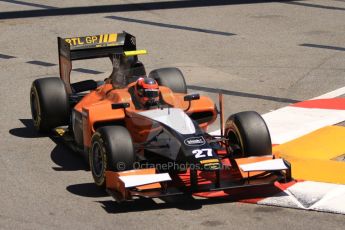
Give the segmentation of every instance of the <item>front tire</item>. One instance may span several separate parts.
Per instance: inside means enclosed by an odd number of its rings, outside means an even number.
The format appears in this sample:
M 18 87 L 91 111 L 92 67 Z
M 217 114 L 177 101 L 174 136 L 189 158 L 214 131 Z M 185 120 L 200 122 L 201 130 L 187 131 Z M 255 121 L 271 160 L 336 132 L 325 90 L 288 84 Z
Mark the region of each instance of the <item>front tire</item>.
M 131 137 L 127 129 L 121 126 L 108 126 L 100 128 L 93 134 L 91 142 L 91 147 L 89 153 L 89 159 L 90 167 L 95 184 L 100 187 L 105 187 L 105 183 L 106 179 L 105 172 L 108 171 L 121 171 L 133 169 L 135 160 L 135 157 L 133 145 Z
M 59 126 L 68 125 L 69 121 L 69 117 L 70 111 L 68 97 L 65 85 L 61 79 L 54 77 L 49 78 L 44 78 L 35 80 L 32 84 L 30 92 L 30 102 L 32 117 L 34 124 L 35 129 L 39 132 L 42 133 L 50 131 L 51 129 Z
M 257 112 L 251 111 L 247 111 L 234 114 L 227 119 L 225 126 L 225 135 L 228 139 L 228 144 L 231 146 L 240 147 L 236 149 L 243 157 L 254 156 L 272 155 L 272 145 L 269 131 L 266 124 L 264 120 Z M 230 149 L 227 150 L 230 152 Z

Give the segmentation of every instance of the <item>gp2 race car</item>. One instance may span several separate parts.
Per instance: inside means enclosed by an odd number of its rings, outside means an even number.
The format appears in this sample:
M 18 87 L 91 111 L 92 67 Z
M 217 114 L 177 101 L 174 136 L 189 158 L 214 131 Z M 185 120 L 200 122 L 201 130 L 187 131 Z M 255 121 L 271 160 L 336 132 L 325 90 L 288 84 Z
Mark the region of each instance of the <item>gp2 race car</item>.
M 32 118 L 37 131 L 43 133 L 54 131 L 65 143 L 88 159 L 93 178 L 97 186 L 104 188 L 119 202 L 139 197 L 149 198 L 207 191 L 227 190 L 233 188 L 266 185 L 280 180 L 291 181 L 291 168 L 289 163 L 283 159 L 274 159 L 269 131 L 262 117 L 257 112 L 249 111 L 233 114 L 224 123 L 222 95 L 219 95 L 219 109 L 210 98 L 196 94 L 188 94 L 185 79 L 181 71 L 176 68 L 164 68 L 153 70 L 146 76 L 145 66 L 138 60 L 138 55 L 147 54 L 146 50 L 137 50 L 135 37 L 127 33 L 122 33 L 70 38 L 58 38 L 60 78 L 43 78 L 35 80 L 32 85 L 30 95 Z M 74 83 L 69 82 L 72 68 L 72 61 L 77 60 L 109 57 L 113 66 L 112 74 L 103 81 L 87 80 Z M 156 104 L 147 107 L 143 106 L 137 96 L 137 85 L 140 79 L 154 79 L 146 82 L 158 83 Z M 220 116 L 220 135 L 212 135 L 207 132 L 208 127 Z M 156 91 L 147 91 L 147 95 L 153 95 Z

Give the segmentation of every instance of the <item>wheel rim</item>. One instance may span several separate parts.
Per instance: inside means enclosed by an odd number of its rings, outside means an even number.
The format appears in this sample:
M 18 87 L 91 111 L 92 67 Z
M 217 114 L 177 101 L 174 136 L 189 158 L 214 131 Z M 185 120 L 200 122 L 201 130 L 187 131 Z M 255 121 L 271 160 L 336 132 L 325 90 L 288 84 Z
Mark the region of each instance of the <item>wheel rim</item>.
M 104 156 L 101 144 L 98 142 L 94 142 L 92 148 L 92 170 L 95 176 L 99 178 L 100 177 L 103 175 L 105 166 L 104 163 Z
M 242 155 L 244 154 L 244 149 L 242 141 L 240 135 L 238 131 L 233 129 L 229 129 L 227 133 L 227 136 L 229 140 L 229 145 L 231 145 L 236 148 L 234 149 L 240 152 L 239 153 Z
M 39 102 L 37 94 L 35 89 L 34 88 L 31 92 L 30 102 L 33 121 L 34 121 L 34 125 L 37 127 L 39 126 L 40 120 L 41 115 L 40 110 Z

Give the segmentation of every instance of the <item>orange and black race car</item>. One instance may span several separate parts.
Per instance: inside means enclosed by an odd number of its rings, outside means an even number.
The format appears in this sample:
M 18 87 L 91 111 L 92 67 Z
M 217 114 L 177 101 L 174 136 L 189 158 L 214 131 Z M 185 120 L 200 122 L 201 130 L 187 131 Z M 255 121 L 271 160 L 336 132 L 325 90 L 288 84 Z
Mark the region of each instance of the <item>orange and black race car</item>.
M 196 94 L 188 94 L 185 79 L 181 71 L 176 68 L 164 68 L 153 70 L 147 75 L 144 65 L 138 60 L 138 55 L 146 54 L 146 50 L 137 50 L 135 37 L 127 33 L 122 33 L 70 38 L 58 38 L 60 78 L 43 78 L 35 80 L 32 85 L 30 95 L 31 110 L 35 128 L 40 132 L 54 132 L 67 144 L 76 151 L 80 152 L 88 159 L 91 171 L 96 185 L 103 187 L 118 201 L 129 200 L 135 197 L 157 197 L 205 191 L 215 191 L 241 187 L 265 185 L 280 180 L 291 180 L 291 165 L 283 159 L 274 159 L 269 131 L 262 117 L 257 112 L 249 111 L 233 114 L 223 123 L 222 95 L 220 93 L 219 110 L 210 98 Z M 110 58 L 113 68 L 112 74 L 103 81 L 87 80 L 74 83 L 69 82 L 72 68 L 72 61 L 92 58 Z M 207 132 L 208 126 L 214 122 L 220 114 L 220 135 L 212 135 Z

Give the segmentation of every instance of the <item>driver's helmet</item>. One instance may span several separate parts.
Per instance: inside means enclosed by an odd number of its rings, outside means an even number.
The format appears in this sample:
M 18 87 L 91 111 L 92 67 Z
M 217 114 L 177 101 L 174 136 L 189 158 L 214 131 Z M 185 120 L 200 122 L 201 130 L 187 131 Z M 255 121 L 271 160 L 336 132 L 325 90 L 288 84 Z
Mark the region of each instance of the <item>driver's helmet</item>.
M 158 84 L 154 79 L 146 77 L 142 78 L 139 78 L 136 83 L 135 88 L 135 93 L 141 105 L 145 107 L 153 106 L 158 104 L 159 100 L 159 88 Z

